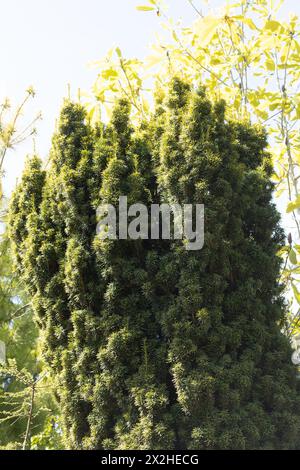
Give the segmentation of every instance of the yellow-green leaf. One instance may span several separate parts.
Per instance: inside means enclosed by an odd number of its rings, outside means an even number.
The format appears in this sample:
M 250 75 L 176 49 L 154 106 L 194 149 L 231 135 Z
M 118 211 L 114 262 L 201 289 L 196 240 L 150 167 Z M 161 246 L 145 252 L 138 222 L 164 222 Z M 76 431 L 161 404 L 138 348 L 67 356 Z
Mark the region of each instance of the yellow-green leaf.
M 292 284 L 292 285 L 294 296 L 298 304 L 300 304 L 300 294 L 296 286 L 294 285 L 296 284 Z
M 289 213 L 300 207 L 300 196 L 298 196 L 295 200 L 290 202 L 287 206 L 286 212 Z
M 277 31 L 282 28 L 282 26 L 278 21 L 272 20 L 268 20 L 265 25 L 265 29 L 269 30 L 273 32 Z
M 201 47 L 205 47 L 210 41 L 213 37 L 216 32 L 216 30 L 219 25 L 222 19 L 211 16 L 207 16 L 207 17 L 200 19 L 196 24 L 196 31 L 198 38 L 199 44 Z
M 117 47 L 116 50 L 116 52 L 119 58 L 123 57 L 122 56 L 122 55 L 121 51 L 119 47 Z
M 139 11 L 153 11 L 155 8 L 154 7 L 146 6 L 138 6 L 135 8 Z
M 266 69 L 270 71 L 274 71 L 275 69 L 275 62 L 270 58 L 268 58 L 265 63 Z
M 246 18 L 245 16 L 239 15 L 234 15 L 236 16 L 232 16 L 231 19 L 235 19 L 242 22 L 242 23 L 246 24 L 249 28 L 253 30 L 258 29 L 251 18 Z
M 297 256 L 295 251 L 293 250 L 295 249 L 291 249 L 289 252 L 289 259 L 292 264 L 295 265 L 297 264 Z

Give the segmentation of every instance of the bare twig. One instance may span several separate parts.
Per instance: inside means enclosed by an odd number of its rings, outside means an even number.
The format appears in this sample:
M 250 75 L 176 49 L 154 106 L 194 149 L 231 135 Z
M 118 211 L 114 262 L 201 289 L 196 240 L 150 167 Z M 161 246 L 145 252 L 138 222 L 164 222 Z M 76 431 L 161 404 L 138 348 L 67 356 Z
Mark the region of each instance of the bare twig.
M 33 381 L 31 387 L 31 394 L 29 412 L 27 422 L 26 430 L 22 449 L 25 450 L 26 450 L 27 446 L 27 444 L 30 440 L 30 431 L 33 413 L 34 404 L 35 392 L 35 387 L 36 383 L 37 382 Z M 30 449 L 30 445 L 29 443 L 29 447 Z
M 189 3 L 199 16 L 202 18 L 204 17 L 203 13 L 195 6 L 192 0 L 188 0 Z

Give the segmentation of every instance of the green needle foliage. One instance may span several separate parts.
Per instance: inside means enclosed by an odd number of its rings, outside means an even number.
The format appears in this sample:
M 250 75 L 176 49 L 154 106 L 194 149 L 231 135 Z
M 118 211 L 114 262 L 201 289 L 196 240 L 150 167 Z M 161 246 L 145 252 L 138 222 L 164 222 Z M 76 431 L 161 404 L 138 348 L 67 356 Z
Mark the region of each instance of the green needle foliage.
M 10 209 L 10 226 L 20 273 L 27 284 L 44 338 L 44 354 L 56 377 L 64 424 L 65 445 L 70 448 L 127 449 L 213 449 L 298 448 L 300 405 L 295 368 L 290 361 L 291 349 L 288 339 L 280 332 L 286 315 L 278 281 L 280 261 L 275 252 L 285 242 L 278 215 L 272 202 L 271 157 L 266 151 L 266 137 L 262 129 L 226 120 L 224 103 L 211 104 L 202 89 L 196 90 L 174 78 L 167 96 L 158 91 L 156 110 L 150 122 L 132 126 L 128 101 L 122 100 L 116 104 L 109 124 L 91 127 L 81 106 L 67 101 L 63 108 L 58 129 L 53 140 L 50 169 L 45 173 L 37 156 L 29 160 L 20 183 L 13 196 Z M 96 209 L 101 202 L 117 205 L 120 194 L 128 196 L 128 204 L 142 202 L 149 207 L 152 202 L 205 203 L 205 245 L 201 251 L 186 251 L 186 240 L 101 240 L 96 234 Z
M 59 436 L 55 426 L 57 410 L 51 380 L 40 358 L 38 340 L 39 332 L 33 318 L 33 313 L 18 274 L 13 272 L 13 259 L 11 245 L 6 231 L 1 235 L 0 246 L 0 332 L 0 339 L 4 342 L 6 351 L 6 362 L 0 364 L 0 449 L 30 449 L 33 437 L 37 438 L 36 434 L 42 433 L 47 418 L 49 436 L 43 440 L 44 448 L 49 448 L 49 439 L 56 437 L 56 445 L 59 441 Z
M 168 358 L 176 391 L 176 405 L 178 409 L 178 443 L 180 448 L 187 447 L 205 449 L 217 448 L 228 449 L 296 447 L 299 422 L 299 398 L 296 393 L 295 372 L 290 360 L 290 348 L 287 338 L 279 332 L 285 316 L 279 287 L 276 282 L 279 272 L 279 260 L 275 255 L 278 245 L 284 242 L 282 231 L 278 225 L 279 217 L 271 201 L 272 193 L 270 155 L 265 152 L 266 138 L 262 131 L 243 124 L 227 123 L 224 119 L 224 103 L 218 103 L 213 107 L 203 92 L 191 93 L 179 82 L 175 82 L 170 95 L 165 120 L 165 130 L 162 139 L 160 172 L 163 191 L 167 199 L 174 198 L 180 203 L 205 203 L 205 246 L 201 251 L 187 252 L 180 246 L 173 247 L 174 257 L 170 279 L 177 279 L 171 292 L 169 283 L 165 292 L 170 294 L 170 303 L 162 318 L 164 335 L 169 339 Z

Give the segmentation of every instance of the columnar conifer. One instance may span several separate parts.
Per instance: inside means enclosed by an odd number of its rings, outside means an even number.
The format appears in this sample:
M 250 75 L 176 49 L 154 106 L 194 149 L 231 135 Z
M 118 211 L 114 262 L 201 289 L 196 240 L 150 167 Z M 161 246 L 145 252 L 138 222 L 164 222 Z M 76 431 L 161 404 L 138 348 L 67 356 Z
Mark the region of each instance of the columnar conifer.
M 176 282 L 170 296 L 170 303 L 163 316 L 164 332 L 169 341 L 168 358 L 176 391 L 176 398 L 180 411 L 177 423 L 179 447 L 208 449 L 297 447 L 299 420 L 299 398 L 296 391 L 295 371 L 290 359 L 290 347 L 287 339 L 280 331 L 284 318 L 283 302 L 277 281 L 280 264 L 276 252 L 283 239 L 283 234 L 278 224 L 279 216 L 272 202 L 271 157 L 266 151 L 266 136 L 262 130 L 245 124 L 227 123 L 224 118 L 225 104 L 221 102 L 214 106 L 207 100 L 203 91 L 187 92 L 186 87 L 175 80 L 167 104 L 167 115 L 160 153 L 161 164 L 159 172 L 163 194 L 167 200 L 171 198 L 180 203 L 205 203 L 205 246 L 201 251 L 186 252 L 180 242 L 173 246 L 174 263 L 177 267 Z M 171 292 L 168 284 L 166 294 Z
M 262 130 L 246 124 L 225 121 L 225 103 L 210 104 L 203 89 L 196 90 L 175 78 L 165 99 L 159 94 L 157 109 L 151 121 L 134 127 L 130 120 L 130 106 L 124 99 L 117 103 L 109 124 L 92 129 L 81 105 L 65 102 L 58 129 L 54 136 L 49 169 L 44 172 L 36 156 L 29 161 L 11 203 L 10 222 L 19 270 L 28 287 L 44 339 L 44 354 L 58 379 L 58 388 L 65 425 L 64 431 L 67 445 L 72 448 L 129 449 L 199 449 L 294 448 L 299 446 L 299 398 L 297 394 L 296 372 L 290 360 L 291 350 L 288 340 L 281 332 L 284 315 L 284 304 L 277 280 L 280 266 L 276 252 L 284 237 L 278 223 L 279 217 L 272 202 L 271 157 L 266 150 L 266 136 Z M 102 203 L 118 205 L 119 196 L 128 196 L 128 205 L 141 202 L 149 208 L 152 202 L 205 203 L 205 245 L 201 251 L 186 251 L 186 240 L 101 240 L 96 234 L 96 207 Z

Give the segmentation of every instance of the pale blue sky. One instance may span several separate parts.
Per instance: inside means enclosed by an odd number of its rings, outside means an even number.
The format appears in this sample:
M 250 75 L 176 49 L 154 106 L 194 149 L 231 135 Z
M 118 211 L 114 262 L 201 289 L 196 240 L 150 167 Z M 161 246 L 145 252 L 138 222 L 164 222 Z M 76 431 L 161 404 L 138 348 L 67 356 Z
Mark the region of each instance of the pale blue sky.
M 29 85 L 33 85 L 37 93 L 33 106 L 28 107 L 28 117 L 32 116 L 35 111 L 42 110 L 43 120 L 38 126 L 38 134 L 36 138 L 36 147 L 41 156 L 45 158 L 48 153 L 55 120 L 58 115 L 62 99 L 67 93 L 67 84 L 70 83 L 73 94 L 77 96 L 77 88 L 88 91 L 96 76 L 96 70 L 88 68 L 88 62 L 102 58 L 113 45 L 120 45 L 125 56 L 144 58 L 149 52 L 148 46 L 154 39 L 155 32 L 159 30 L 159 22 L 155 14 L 138 12 L 135 7 L 146 2 L 142 0 L 0 0 L 1 25 L 0 34 L 1 62 L 0 97 L 9 96 L 13 102 L 18 102 Z M 33 150 L 32 141 L 28 141 L 13 152 L 9 152 L 6 164 L 6 174 L 4 188 L 7 193 L 13 186 L 22 169 L 25 155 Z M 169 14 L 174 18 L 182 17 L 184 22 L 188 24 L 196 17 L 187 0 L 166 0 L 170 7 Z M 300 3 L 295 0 L 285 0 L 283 14 L 293 11 L 300 13 Z M 214 0 L 210 3 L 215 6 L 225 4 L 223 0 Z M 197 6 L 201 6 L 201 0 L 194 0 Z

